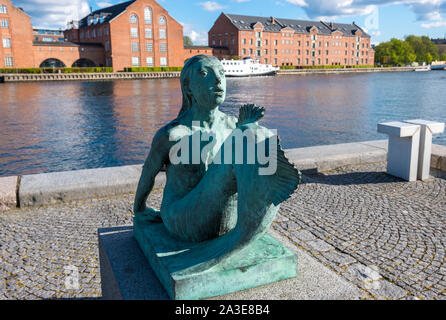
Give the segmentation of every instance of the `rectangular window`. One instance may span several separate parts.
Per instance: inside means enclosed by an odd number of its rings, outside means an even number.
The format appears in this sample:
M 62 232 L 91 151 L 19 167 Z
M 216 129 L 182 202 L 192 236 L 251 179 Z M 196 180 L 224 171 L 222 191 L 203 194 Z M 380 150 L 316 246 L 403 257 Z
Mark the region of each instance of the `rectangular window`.
M 152 67 L 154 66 L 153 61 L 153 57 L 147 57 L 146 59 L 146 63 L 148 67 Z
M 7 14 L 7 7 L 4 5 L 0 5 L 0 14 L 3 13 L 3 14 Z
M 160 65 L 163 66 L 167 66 L 167 58 L 165 57 L 161 57 L 160 60 Z
M 102 29 L 100 29 L 102 28 L 98 29 L 98 37 L 102 37 Z
M 167 43 L 160 43 L 160 52 L 167 52 Z
M 5 64 L 5 66 L 8 67 L 13 67 L 13 58 L 11 57 L 6 57 L 4 58 Z
M 132 57 L 132 66 L 135 67 L 139 67 L 139 57 Z
M 6 48 L 11 48 L 11 39 L 9 38 L 3 38 L 3 47 Z
M 138 38 L 138 30 L 139 29 L 135 28 L 132 27 L 130 31 L 132 32 L 130 32 L 131 34 L 131 38 Z
M 152 29 L 150 28 L 146 28 L 145 31 L 145 38 L 148 39 L 152 39 L 153 35 L 152 33 Z
M 106 26 L 104 29 L 104 35 L 107 36 L 108 36 L 109 32 L 108 28 Z
M 106 52 L 110 51 L 110 43 L 111 42 L 107 41 L 105 43 L 105 50 Z
M 153 52 L 153 43 L 151 42 L 146 42 L 146 52 Z
M 137 42 L 132 42 L 132 52 L 139 52 L 139 43 Z
M 159 38 L 162 39 L 166 39 L 166 29 L 159 29 Z
M 8 28 L 9 26 L 9 21 L 5 19 L 6 20 L 1 20 L 1 27 L 4 28 Z

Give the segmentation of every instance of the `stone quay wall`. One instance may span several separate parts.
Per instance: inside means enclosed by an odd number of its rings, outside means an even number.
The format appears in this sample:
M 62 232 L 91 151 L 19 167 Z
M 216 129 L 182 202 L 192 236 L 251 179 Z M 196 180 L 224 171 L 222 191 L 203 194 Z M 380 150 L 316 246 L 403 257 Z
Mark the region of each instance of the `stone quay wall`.
M 73 81 L 118 80 L 152 79 L 169 78 L 180 78 L 180 72 L 115 72 L 113 73 L 69 73 L 33 74 L 0 74 L 0 82 L 11 82 L 54 81 Z
M 15 207 L 29 207 L 83 199 L 98 198 L 135 192 L 141 173 L 142 165 L 135 165 L 110 168 L 106 168 L 38 174 L 12 177 L 0 177 L 0 211 Z M 302 171 L 309 170 L 323 171 L 332 170 L 349 165 L 357 165 L 377 163 L 386 161 L 388 144 L 387 140 L 372 141 L 292 149 L 285 150 L 288 158 Z M 446 146 L 433 145 L 431 167 L 434 169 L 446 172 Z M 156 179 L 155 188 L 161 188 L 165 181 L 165 174 L 161 172 Z
M 125 72 L 103 73 L 91 73 L 49 74 L 0 74 L 0 83 L 7 82 L 18 82 L 41 81 L 80 81 L 121 80 L 125 79 L 129 80 L 144 79 L 176 78 L 180 77 L 181 72 L 177 71 L 178 72 Z M 358 73 L 385 72 L 410 72 L 421 68 L 419 67 L 397 67 L 393 68 L 357 68 L 335 69 L 304 69 L 282 70 L 278 71 L 278 75 L 297 75 L 320 74 Z
M 316 74 L 349 73 L 361 73 L 384 72 L 412 72 L 418 69 L 424 69 L 424 67 L 385 67 L 383 68 L 350 68 L 320 69 L 285 69 L 278 72 L 279 75 L 295 75 Z

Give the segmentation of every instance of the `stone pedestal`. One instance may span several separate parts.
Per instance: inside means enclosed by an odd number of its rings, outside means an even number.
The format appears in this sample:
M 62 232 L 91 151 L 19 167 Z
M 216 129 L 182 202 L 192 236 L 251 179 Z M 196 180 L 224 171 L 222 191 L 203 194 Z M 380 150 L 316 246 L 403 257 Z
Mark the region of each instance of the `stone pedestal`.
M 379 124 L 378 125 L 378 132 L 389 135 L 388 159 L 387 172 L 389 174 L 403 179 L 407 181 L 417 181 L 418 164 L 420 137 L 420 127 L 421 126 L 402 122 L 388 122 Z
M 446 124 L 442 123 L 418 119 L 416 120 L 408 120 L 403 122 L 411 124 L 418 125 L 421 127 L 420 136 L 420 145 L 418 163 L 418 179 L 423 181 L 428 179 L 430 175 L 431 160 L 432 148 L 432 138 L 433 134 L 443 133 L 445 129 L 445 125 Z
M 212 246 L 208 246 L 204 249 L 200 244 L 179 242 L 169 235 L 163 224 L 140 224 L 136 223 L 134 227 L 134 236 L 157 276 L 170 297 L 176 300 L 188 300 L 203 299 L 239 291 L 267 284 L 297 276 L 297 255 L 267 234 L 266 234 L 229 258 L 224 260 L 210 269 L 202 272 L 189 271 L 189 268 L 202 263 L 203 250 L 213 250 Z
M 98 230 L 102 299 L 109 300 L 167 300 L 169 296 L 158 279 L 135 239 L 133 226 L 121 226 L 123 227 L 104 228 Z M 299 260 L 297 277 L 250 289 L 231 293 L 227 295 L 215 297 L 210 299 L 219 301 L 228 300 L 351 300 L 357 300 L 365 297 L 363 292 L 340 275 L 325 266 L 316 260 L 310 255 L 299 249 L 287 238 L 273 232 L 272 235 L 296 254 Z

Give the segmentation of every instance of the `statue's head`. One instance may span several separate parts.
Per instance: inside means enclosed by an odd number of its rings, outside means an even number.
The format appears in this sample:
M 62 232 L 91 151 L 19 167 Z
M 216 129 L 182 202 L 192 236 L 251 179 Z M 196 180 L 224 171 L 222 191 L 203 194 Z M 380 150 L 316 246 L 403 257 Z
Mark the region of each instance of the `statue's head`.
M 183 97 L 183 105 L 180 114 L 191 108 L 193 102 L 202 108 L 206 108 L 210 110 L 220 105 L 224 102 L 226 94 L 226 81 L 223 67 L 219 60 L 213 56 L 201 55 L 197 55 L 187 60 L 181 74 L 181 85 Z

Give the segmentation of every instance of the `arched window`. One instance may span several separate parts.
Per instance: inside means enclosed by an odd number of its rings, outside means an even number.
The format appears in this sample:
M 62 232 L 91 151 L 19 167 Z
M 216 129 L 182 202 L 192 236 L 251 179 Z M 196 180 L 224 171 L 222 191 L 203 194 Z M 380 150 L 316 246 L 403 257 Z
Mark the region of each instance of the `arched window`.
M 152 11 L 151 9 L 146 7 L 144 10 L 144 16 L 145 24 L 152 24 Z
M 39 67 L 42 68 L 63 68 L 67 66 L 63 63 L 63 62 L 59 60 L 54 58 L 49 58 L 51 59 L 47 59 L 41 63 Z
M 166 25 L 166 18 L 163 16 L 162 15 L 159 19 L 159 25 L 163 26 Z
M 138 23 L 138 18 L 136 14 L 132 14 L 130 17 L 130 23 Z

